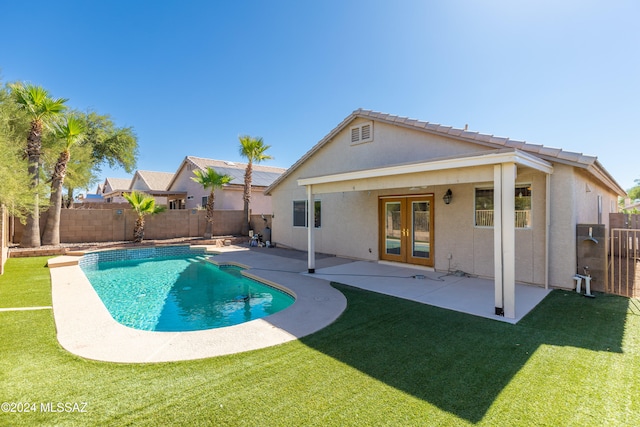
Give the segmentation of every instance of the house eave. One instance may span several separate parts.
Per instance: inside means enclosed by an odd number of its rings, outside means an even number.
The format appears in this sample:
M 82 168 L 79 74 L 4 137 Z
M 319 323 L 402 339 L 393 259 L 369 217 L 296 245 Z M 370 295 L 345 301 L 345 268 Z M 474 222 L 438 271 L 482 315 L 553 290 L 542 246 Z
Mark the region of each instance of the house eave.
M 516 149 L 495 150 L 487 154 L 482 153 L 470 155 L 465 157 L 449 157 L 422 162 L 410 163 L 370 169 L 347 172 L 335 174 L 303 178 L 297 180 L 298 185 L 303 186 L 332 183 L 354 180 L 394 176 L 415 173 L 433 172 L 438 171 L 508 163 L 513 163 L 549 174 L 553 173 L 553 167 L 551 163 Z

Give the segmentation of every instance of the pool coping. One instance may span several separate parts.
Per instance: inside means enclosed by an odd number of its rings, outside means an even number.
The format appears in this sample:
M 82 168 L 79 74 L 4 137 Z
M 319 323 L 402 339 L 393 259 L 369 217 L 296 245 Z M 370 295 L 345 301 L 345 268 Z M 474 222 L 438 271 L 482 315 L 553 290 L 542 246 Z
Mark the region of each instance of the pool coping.
M 346 298 L 327 281 L 305 275 L 295 262 L 278 257 L 277 266 L 272 259 L 265 259 L 258 254 L 252 253 L 245 248 L 232 246 L 222 247 L 204 246 L 207 254 L 227 254 L 213 263 L 241 265 L 249 268 L 245 274 L 253 278 L 284 289 L 296 298 L 294 304 L 282 311 L 267 317 L 238 325 L 201 331 L 181 332 L 162 332 L 142 331 L 124 326 L 113 319 L 78 264 L 82 254 L 66 255 L 49 260 L 52 289 L 53 312 L 59 344 L 68 351 L 84 358 L 101 361 L 125 363 L 151 363 L 201 359 L 260 349 L 292 341 L 322 329 L 335 321 L 347 307 Z M 251 271 L 252 266 L 270 265 L 274 268 Z M 329 259 L 328 265 L 336 264 Z

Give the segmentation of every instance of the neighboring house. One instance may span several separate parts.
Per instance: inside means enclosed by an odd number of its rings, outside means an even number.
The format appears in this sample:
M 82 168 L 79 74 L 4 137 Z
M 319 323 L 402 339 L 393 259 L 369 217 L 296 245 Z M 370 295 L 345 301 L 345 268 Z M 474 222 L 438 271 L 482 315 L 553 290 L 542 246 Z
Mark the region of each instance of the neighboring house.
M 88 193 L 84 195 L 80 194 L 78 197 L 80 203 L 103 203 L 104 199 L 102 195 L 100 194 L 94 194 Z
M 169 209 L 191 209 L 205 206 L 210 191 L 205 189 L 191 179 L 194 175 L 193 171 L 197 169 L 205 171 L 207 167 L 212 167 L 219 174 L 229 175 L 233 178 L 230 183 L 221 188 L 215 190 L 215 210 L 242 210 L 244 205 L 243 199 L 244 175 L 246 167 L 246 163 L 242 163 L 186 156 L 166 189 L 170 192 L 184 192 L 186 196 L 179 197 L 169 196 Z M 252 183 L 252 193 L 250 207 L 253 214 L 272 214 L 271 197 L 264 195 L 264 190 L 286 171 L 285 169 L 257 164 L 253 164 Z
M 636 199 L 632 201 L 629 199 L 625 199 L 625 201 L 623 210 L 626 211 L 634 212 L 636 211 L 640 211 L 640 199 Z
M 308 269 L 315 272 L 315 251 L 364 260 L 398 262 L 431 267 L 441 271 L 455 271 L 495 279 L 495 313 L 515 317 L 515 281 L 544 286 L 571 288 L 576 270 L 576 224 L 583 223 L 608 225 L 608 213 L 617 211 L 617 199 L 626 194 L 595 157 L 396 116 L 359 109 L 353 112 L 264 191 L 272 197 L 274 218 L 272 224 L 273 240 L 280 245 L 308 251 Z
M 128 192 L 131 184 L 131 179 L 127 178 L 106 178 L 104 183 L 102 186 L 102 196 L 106 203 L 126 203 L 126 199 L 121 194 Z
M 146 171 L 138 170 L 134 175 L 129 188 L 130 191 L 136 190 L 154 196 L 157 204 L 164 205 L 168 205 L 169 199 L 184 198 L 186 197 L 186 192 L 174 192 L 166 191 L 174 176 L 174 173 L 166 172 Z

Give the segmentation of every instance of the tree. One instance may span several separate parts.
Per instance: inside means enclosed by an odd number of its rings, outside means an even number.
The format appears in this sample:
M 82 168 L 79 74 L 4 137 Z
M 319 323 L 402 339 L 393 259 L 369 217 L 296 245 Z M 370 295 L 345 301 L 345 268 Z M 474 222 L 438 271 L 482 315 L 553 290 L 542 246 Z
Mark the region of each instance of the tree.
M 40 182 L 40 158 L 42 146 L 42 134 L 51 119 L 63 112 L 66 108 L 65 103 L 67 99 L 59 98 L 55 99 L 50 97 L 48 91 L 40 86 L 30 84 L 24 85 L 19 82 L 10 86 L 16 103 L 27 112 L 30 119 L 30 129 L 27 137 L 26 154 L 28 161 L 28 172 L 31 179 L 31 189 L 36 189 Z M 34 202 L 30 213 L 27 217 L 27 222 L 22 235 L 20 246 L 25 247 L 40 247 L 39 214 L 40 213 L 39 196 L 36 190 L 34 197 Z
M 214 190 L 228 183 L 233 179 L 231 176 L 218 174 L 213 168 L 207 167 L 206 171 L 204 171 L 197 169 L 193 171 L 195 177 L 191 178 L 193 181 L 203 186 L 204 189 L 211 189 L 207 199 L 206 210 L 206 226 L 204 236 L 205 239 L 211 238 L 213 234 L 214 197 Z
M 31 180 L 27 170 L 27 161 L 24 157 L 24 135 L 28 133 L 29 127 L 29 119 L 24 111 L 22 111 L 12 98 L 10 89 L 6 86 L 0 88 L 0 205 L 4 205 L 10 214 L 22 220 L 25 214 L 33 209 L 34 193 L 37 189 L 31 188 Z
M 261 137 L 254 138 L 247 135 L 239 136 L 240 147 L 239 152 L 241 156 L 245 157 L 248 161 L 245 171 L 244 178 L 244 192 L 243 196 L 244 204 L 243 213 L 246 223 L 243 223 L 242 233 L 246 235 L 250 227 L 250 205 L 253 163 L 259 163 L 265 160 L 273 159 L 273 157 L 264 153 L 272 146 L 268 145 L 265 145 Z
M 640 199 L 640 179 L 637 179 L 634 181 L 637 185 L 633 187 L 627 191 L 628 195 L 632 202 L 633 201 L 637 199 Z
M 55 136 L 63 141 L 63 148 L 59 155 L 53 171 L 51 188 L 50 205 L 49 211 L 42 239 L 43 244 L 48 245 L 60 245 L 60 219 L 64 186 L 64 182 L 67 171 L 67 165 L 71 156 L 71 148 L 82 141 L 86 128 L 82 119 L 74 116 L 67 116 L 64 122 L 55 126 Z
M 126 172 L 131 173 L 135 169 L 138 154 L 137 139 L 132 127 L 117 127 L 109 115 L 101 115 L 94 111 L 82 112 L 74 111 L 73 115 L 82 119 L 86 129 L 83 140 L 83 144 L 75 147 L 73 157 L 67 165 L 67 175 L 65 179 L 65 186 L 67 193 L 65 200 L 65 206 L 73 207 L 74 193 L 75 189 L 87 189 L 97 181 L 97 175 L 100 171 L 101 164 L 107 164 L 111 167 L 118 166 L 122 167 Z M 55 159 L 51 157 L 50 162 L 55 164 Z M 59 150 L 53 152 L 56 157 Z
M 122 194 L 129 203 L 138 216 L 136 222 L 134 229 L 134 242 L 141 243 L 144 237 L 145 216 L 150 215 L 154 215 L 165 211 L 167 207 L 160 205 L 156 205 L 154 197 L 138 191 L 132 191 L 134 192 Z
M 109 115 L 101 115 L 94 111 L 85 112 L 85 118 L 87 130 L 86 135 L 86 144 L 92 147 L 92 155 L 95 165 L 95 170 L 99 171 L 100 164 L 107 163 L 112 168 L 117 165 L 122 167 L 128 173 L 132 173 L 136 166 L 138 152 L 137 147 L 137 137 L 132 127 L 117 127 Z
M 65 178 L 64 185 L 67 194 L 63 196 L 63 208 L 73 208 L 75 197 L 74 193 L 76 189 L 88 189 L 93 186 L 98 182 L 98 177 L 94 172 L 95 164 L 91 154 L 91 149 L 86 142 L 74 148 L 73 156 L 67 165 L 67 173 Z

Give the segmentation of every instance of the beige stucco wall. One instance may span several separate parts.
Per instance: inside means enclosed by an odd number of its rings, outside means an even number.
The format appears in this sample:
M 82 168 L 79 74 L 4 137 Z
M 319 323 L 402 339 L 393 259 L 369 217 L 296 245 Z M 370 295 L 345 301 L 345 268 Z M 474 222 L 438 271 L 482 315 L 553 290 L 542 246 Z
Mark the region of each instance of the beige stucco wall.
M 145 191 L 149 190 L 149 187 L 143 180 L 139 179 L 138 175 L 136 174 L 133 179 L 131 185 L 131 189 L 134 190 Z
M 471 274 L 489 277 L 494 275 L 493 250 L 493 228 L 479 228 L 474 225 L 474 195 L 476 186 L 494 184 L 487 177 L 492 176 L 492 169 L 472 172 L 478 176 L 483 176 L 483 181 L 464 184 L 429 185 L 434 182 L 468 180 L 468 171 L 454 171 L 417 175 L 412 178 L 424 188 L 412 190 L 410 185 L 389 190 L 349 191 L 315 195 L 322 203 L 322 227 L 315 231 L 315 251 L 368 260 L 379 260 L 378 238 L 378 201 L 380 196 L 422 194 L 434 194 L 434 252 L 435 268 L 442 271 L 459 269 Z M 296 179 L 426 159 L 459 155 L 484 149 L 476 145 L 421 133 L 375 122 L 374 142 L 351 146 L 347 127 L 314 155 L 312 162 L 306 162 L 273 191 L 274 209 L 274 242 L 300 249 L 307 249 L 307 228 L 293 226 L 293 213 L 292 200 L 306 200 L 306 189 L 297 185 Z M 518 177 L 517 183 L 531 183 L 533 197 L 532 230 L 516 230 L 516 281 L 544 284 L 545 216 L 545 175 L 524 170 Z M 441 197 L 450 187 L 454 195 L 451 205 L 445 205 Z M 396 186 L 403 178 L 381 178 L 387 185 Z M 446 256 L 451 253 L 451 260 Z
M 190 209 L 202 207 L 202 197 L 209 196 L 209 190 L 205 190 L 202 186 L 191 179 L 194 176 L 192 171 L 188 169 L 189 164 L 183 164 L 169 189 L 171 191 L 186 191 L 188 195 L 186 201 L 186 209 Z M 242 197 L 243 191 L 242 186 L 229 186 L 222 189 L 216 189 L 214 193 L 215 197 L 215 209 L 226 210 L 243 210 L 244 204 Z M 253 187 L 250 207 L 253 214 L 272 214 L 272 205 L 271 196 L 263 195 L 264 188 L 260 187 Z
M 408 177 L 422 188 L 411 191 L 407 178 L 377 178 L 374 185 L 387 184 L 395 189 L 376 190 L 359 181 L 318 186 L 317 190 L 324 193 L 315 196 L 322 204 L 322 227 L 315 230 L 315 250 L 320 252 L 368 260 L 378 260 L 378 200 L 382 195 L 434 194 L 434 252 L 435 268 L 440 271 L 457 270 L 484 277 L 494 277 L 494 229 L 474 226 L 474 195 L 476 186 L 493 186 L 492 178 L 488 178 L 485 170 L 470 171 L 479 179 L 473 183 L 443 184 L 445 179 L 449 182 L 469 182 L 469 176 L 458 170 Z M 546 174 L 519 167 L 516 184 L 532 184 L 532 228 L 515 230 L 516 248 L 516 281 L 541 285 L 545 284 L 546 218 L 547 198 L 550 205 L 549 284 L 555 287 L 572 288 L 576 261 L 575 232 L 577 223 L 597 223 L 597 197 L 602 195 L 602 222 L 608 223 L 608 214 L 618 197 L 585 172 L 564 164 L 554 163 L 554 172 L 550 177 L 550 194 L 546 195 Z M 441 157 L 461 155 L 485 149 L 478 145 L 423 133 L 374 121 L 374 141 L 352 146 L 348 126 L 320 149 L 273 190 L 273 240 L 282 245 L 304 250 L 307 246 L 307 228 L 293 226 L 293 200 L 306 200 L 306 189 L 297 185 L 299 179 Z M 445 205 L 441 198 L 449 187 L 454 195 L 450 205 Z M 351 124 L 358 124 L 366 120 L 358 119 Z
M 293 200 L 306 200 L 306 189 L 297 185 L 298 178 L 315 176 L 383 166 L 397 163 L 412 162 L 419 158 L 442 157 L 479 150 L 477 145 L 464 142 L 453 141 L 437 136 L 423 134 L 407 129 L 376 122 L 374 126 L 374 141 L 352 146 L 348 128 L 339 133 L 333 140 L 314 154 L 313 161 L 306 162 L 277 186 L 272 195 L 274 216 L 273 221 L 273 240 L 279 244 L 300 249 L 307 249 L 307 229 L 303 227 L 293 227 Z M 362 259 L 378 260 L 378 196 L 388 194 L 422 194 L 435 191 L 429 188 L 411 192 L 406 188 L 401 191 L 397 190 L 383 192 L 373 191 L 355 192 L 349 191 L 317 195 L 316 200 L 322 201 L 322 225 L 315 233 L 315 251 Z M 352 123 L 356 125 L 367 120 L 358 119 Z M 436 203 L 442 203 L 441 194 L 436 199 Z
M 556 164 L 551 179 L 551 199 L 552 203 L 550 231 L 550 286 L 570 288 L 574 285 L 572 278 L 576 271 L 576 224 L 598 224 L 598 196 L 602 199 L 601 223 L 609 228 L 609 213 L 617 211 L 617 196 L 585 171 L 566 165 Z

